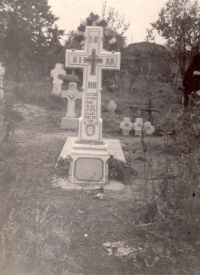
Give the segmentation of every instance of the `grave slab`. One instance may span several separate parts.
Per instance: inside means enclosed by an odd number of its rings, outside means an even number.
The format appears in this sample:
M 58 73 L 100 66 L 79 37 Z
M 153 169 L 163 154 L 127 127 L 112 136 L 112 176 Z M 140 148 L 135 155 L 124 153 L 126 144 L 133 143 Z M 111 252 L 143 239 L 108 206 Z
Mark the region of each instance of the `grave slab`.
M 121 145 L 119 140 L 113 139 L 103 139 L 103 142 L 107 144 L 108 148 L 108 153 L 109 155 L 113 155 L 116 158 L 122 161 L 126 162 L 123 151 L 122 150 Z M 71 155 L 72 150 L 72 146 L 74 143 L 78 138 L 76 137 L 68 137 L 65 143 L 58 160 L 62 157 L 64 158 L 65 157 L 69 155 Z M 92 145 L 89 145 L 89 148 L 92 149 Z M 82 149 L 82 146 L 81 147 Z

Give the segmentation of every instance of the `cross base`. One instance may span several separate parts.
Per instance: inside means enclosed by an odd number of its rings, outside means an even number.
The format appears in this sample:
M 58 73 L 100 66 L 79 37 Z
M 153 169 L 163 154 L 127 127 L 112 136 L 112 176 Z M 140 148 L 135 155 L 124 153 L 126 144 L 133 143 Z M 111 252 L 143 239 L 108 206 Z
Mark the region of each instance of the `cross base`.
M 62 150 L 58 160 L 62 157 L 63 158 L 70 155 L 73 160 L 70 166 L 69 177 L 69 181 L 76 183 L 80 183 L 87 184 L 85 183 L 100 184 L 106 184 L 108 181 L 108 171 L 107 162 L 109 155 L 113 155 L 117 159 L 126 162 L 119 140 L 111 139 L 103 139 L 102 142 L 78 142 L 76 137 L 68 137 L 66 142 Z
M 62 84 L 55 84 L 54 83 L 53 88 L 52 94 L 55 95 L 60 96 L 62 89 Z
M 74 183 L 86 183 L 88 182 L 104 184 L 108 182 L 108 166 L 107 161 L 109 157 L 108 152 L 108 148 L 107 144 L 103 142 L 98 144 L 90 143 L 89 142 L 85 143 L 74 142 L 72 146 L 72 150 L 71 157 L 73 161 L 70 166 L 69 176 L 69 180 Z

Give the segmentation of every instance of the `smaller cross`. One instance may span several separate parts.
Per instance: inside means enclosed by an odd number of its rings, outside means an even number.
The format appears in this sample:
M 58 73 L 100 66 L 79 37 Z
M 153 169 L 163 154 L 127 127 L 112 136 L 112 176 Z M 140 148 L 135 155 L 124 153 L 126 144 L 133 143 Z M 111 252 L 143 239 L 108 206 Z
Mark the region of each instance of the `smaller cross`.
M 127 117 L 125 117 L 123 121 L 123 122 L 120 123 L 120 127 L 123 131 L 123 135 L 124 135 L 128 136 L 131 129 L 132 131 L 133 127 L 133 123 L 129 120 L 131 119 Z
M 103 61 L 103 59 L 102 58 L 98 58 L 97 54 L 96 56 L 96 51 L 97 50 L 93 49 L 92 48 L 91 55 L 86 58 L 85 56 L 84 60 L 84 64 L 85 63 L 91 64 L 91 68 L 90 75 L 95 75 L 96 73 L 96 66 L 97 64 L 101 64 Z
M 75 100 L 81 98 L 82 98 L 82 92 L 78 92 L 76 88 L 77 88 L 77 83 L 73 82 L 70 82 L 69 85 L 69 89 L 67 90 L 62 90 L 61 92 L 61 96 L 68 99 L 68 103 L 66 117 L 71 118 L 72 118 L 76 117 L 75 110 Z

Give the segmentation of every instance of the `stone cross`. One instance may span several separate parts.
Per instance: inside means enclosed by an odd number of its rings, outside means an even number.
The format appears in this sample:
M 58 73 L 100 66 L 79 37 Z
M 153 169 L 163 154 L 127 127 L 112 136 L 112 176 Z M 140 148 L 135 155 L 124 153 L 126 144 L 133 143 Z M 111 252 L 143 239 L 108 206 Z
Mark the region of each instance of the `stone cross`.
M 62 90 L 62 88 L 63 80 L 58 77 L 60 75 L 66 75 L 66 72 L 63 67 L 63 64 L 59 63 L 57 63 L 56 62 L 55 67 L 52 71 L 51 69 L 51 77 L 53 77 L 53 89 L 52 94 L 56 95 L 60 95 L 60 94 Z
M 155 128 L 152 124 L 151 126 L 151 122 L 149 121 L 147 121 L 144 123 L 143 130 L 146 136 L 147 135 L 152 135 L 153 133 L 154 131 L 155 133 Z
M 136 118 L 135 122 L 133 124 L 133 128 L 135 131 L 135 136 L 141 136 L 142 132 L 143 124 L 143 119 L 141 118 Z
M 123 131 L 123 135 L 128 136 L 131 129 L 132 131 L 133 127 L 133 124 L 130 120 L 130 118 L 126 117 L 125 116 L 123 122 L 120 123 L 120 127 Z
M 81 98 L 82 98 L 82 92 L 78 92 L 76 89 L 77 85 L 77 83 L 71 82 L 69 84 L 69 89 L 67 90 L 62 90 L 61 93 L 61 97 L 67 98 L 68 100 L 68 104 L 66 116 L 68 118 L 72 118 L 76 117 L 75 110 L 75 100 Z
M 82 109 L 81 117 L 79 119 L 79 124 L 78 139 L 73 144 L 71 154 L 72 162 L 70 165 L 69 180 L 75 183 L 82 183 L 93 182 L 101 184 L 107 182 L 108 176 L 108 165 L 107 161 L 109 158 L 107 143 L 102 140 L 102 129 L 101 106 L 101 93 L 102 71 L 103 69 L 112 70 L 120 69 L 120 53 L 103 51 L 103 28 L 95 26 L 86 26 L 85 33 L 86 38 L 85 43 L 84 50 L 66 50 L 65 67 L 79 68 L 83 69 L 83 86 Z
M 103 28 L 95 26 L 86 26 L 86 38 L 84 50 L 66 50 L 65 67 L 79 68 L 83 69 L 83 90 L 84 90 L 82 102 L 82 113 L 81 117 L 79 121 L 79 141 L 102 141 L 102 130 L 101 107 L 101 91 L 102 73 L 102 69 L 112 70 L 116 69 L 120 69 L 120 53 L 108 52 L 103 50 Z

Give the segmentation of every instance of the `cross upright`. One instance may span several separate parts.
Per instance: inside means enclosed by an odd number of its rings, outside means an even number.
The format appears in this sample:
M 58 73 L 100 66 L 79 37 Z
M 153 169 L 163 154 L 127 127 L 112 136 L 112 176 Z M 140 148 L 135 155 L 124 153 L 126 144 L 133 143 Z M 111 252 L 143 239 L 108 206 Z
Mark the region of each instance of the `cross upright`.
M 83 88 L 82 111 L 81 117 L 79 120 L 79 132 L 78 141 L 89 141 L 102 142 L 102 130 L 101 107 L 101 91 L 102 71 L 103 69 L 112 70 L 120 69 L 120 52 L 108 52 L 103 50 L 103 28 L 95 26 L 86 26 L 86 37 L 84 50 L 66 50 L 65 67 L 78 68 L 83 69 Z
M 151 98 L 148 98 L 148 107 L 146 108 L 141 108 L 139 109 L 147 112 L 148 112 L 148 121 L 152 122 L 152 112 L 157 112 L 158 113 L 160 112 L 156 109 L 152 108 L 152 103 Z

